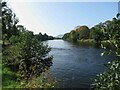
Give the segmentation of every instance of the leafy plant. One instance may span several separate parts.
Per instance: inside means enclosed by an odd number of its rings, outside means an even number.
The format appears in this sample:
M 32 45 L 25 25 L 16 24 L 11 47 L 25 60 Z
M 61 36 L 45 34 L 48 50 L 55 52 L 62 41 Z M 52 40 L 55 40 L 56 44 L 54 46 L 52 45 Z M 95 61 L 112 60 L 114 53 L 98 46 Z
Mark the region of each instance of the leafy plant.
M 32 34 L 34 33 L 25 29 L 27 28 L 23 28 L 25 27 L 21 25 L 17 25 L 18 21 L 18 20 L 16 17 L 16 16 L 8 6 L 7 8 L 7 4 L 6 2 L 2 2 L 2 21 L 3 41 L 3 52 L 2 52 L 3 57 L 2 59 L 3 63 L 2 63 L 4 67 L 3 71 L 7 71 L 4 73 L 3 72 L 3 87 L 7 85 L 10 86 L 15 86 L 11 84 L 15 84 L 16 86 L 15 81 L 18 85 L 19 83 L 17 82 L 22 82 L 24 79 L 26 83 L 24 84 L 28 84 L 29 80 L 33 80 L 33 76 L 36 82 L 36 78 L 40 77 L 40 76 L 43 72 L 47 71 L 52 64 L 52 60 L 53 58 L 49 53 L 51 50 L 48 45 L 45 45 L 41 42 L 43 41 L 42 39 L 43 35 L 45 39 L 43 40 L 46 40 L 50 37 L 46 34 L 42 35 L 42 37 L 41 38 L 36 35 Z M 7 80 L 6 83 L 4 80 Z M 9 75 L 10 77 L 7 76 Z M 17 78 L 12 78 L 15 77 Z M 8 84 L 7 82 L 8 80 Z M 13 82 L 15 83 L 12 83 Z
M 113 18 L 113 21 L 111 22 L 112 24 L 110 27 L 108 23 L 103 31 L 104 35 L 105 34 L 107 33 L 109 37 L 106 38 L 108 38 L 108 42 L 114 45 L 114 48 L 117 59 L 118 60 L 113 60 L 112 62 L 108 62 L 108 64 L 106 66 L 108 67 L 108 71 L 98 75 L 97 76 L 96 80 L 95 78 L 93 85 L 92 83 L 92 87 L 96 90 L 120 90 L 120 20 L 119 18 Z M 112 52 L 114 52 L 114 51 L 111 50 L 107 53 L 110 54 Z M 105 50 L 107 47 L 103 45 L 102 46 Z M 117 17 L 120 15 L 120 14 L 117 14 Z M 104 53 L 103 54 L 104 56 Z

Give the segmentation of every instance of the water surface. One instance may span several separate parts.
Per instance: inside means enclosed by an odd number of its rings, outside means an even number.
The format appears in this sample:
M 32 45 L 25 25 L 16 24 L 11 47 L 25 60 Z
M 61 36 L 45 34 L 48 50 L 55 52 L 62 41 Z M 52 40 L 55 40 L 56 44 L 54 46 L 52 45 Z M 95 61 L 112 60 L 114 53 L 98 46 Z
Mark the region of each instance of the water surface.
M 48 44 L 52 49 L 50 53 L 51 54 L 52 54 L 54 58 L 53 61 L 53 66 L 51 66 L 50 71 L 53 77 L 55 77 L 57 81 L 57 87 L 62 88 L 89 88 L 93 78 L 95 78 L 96 75 L 102 72 L 106 71 L 106 67 L 103 65 L 105 64 L 109 61 L 113 60 L 114 56 L 107 56 L 101 57 L 100 54 L 105 50 L 98 48 L 97 48 L 90 46 L 80 46 L 76 44 L 73 44 L 69 42 L 61 40 L 50 40 L 46 42 L 48 43 Z

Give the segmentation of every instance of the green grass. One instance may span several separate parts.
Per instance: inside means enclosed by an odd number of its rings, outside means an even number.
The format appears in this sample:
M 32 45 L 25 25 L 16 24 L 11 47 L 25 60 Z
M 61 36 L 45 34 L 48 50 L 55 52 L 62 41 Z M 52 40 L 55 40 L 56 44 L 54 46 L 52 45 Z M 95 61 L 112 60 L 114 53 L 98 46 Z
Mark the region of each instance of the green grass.
M 54 88 L 55 86 L 55 82 L 52 78 L 49 73 L 45 72 L 41 74 L 42 75 L 36 78 L 37 77 L 33 77 L 27 81 L 23 80 L 22 79 L 19 83 L 17 80 L 19 78 L 17 73 L 16 73 L 12 71 L 8 68 L 4 66 L 3 65 L 2 73 L 2 77 L 3 75 L 2 80 L 3 78 L 2 83 L 2 89 L 5 90 L 8 88 L 13 88 L 11 89 L 20 88 Z
M 17 82 L 17 74 L 14 72 L 13 72 L 8 68 L 4 66 L 2 70 L 2 87 L 3 89 L 8 88 L 20 88 L 20 84 L 21 83 Z

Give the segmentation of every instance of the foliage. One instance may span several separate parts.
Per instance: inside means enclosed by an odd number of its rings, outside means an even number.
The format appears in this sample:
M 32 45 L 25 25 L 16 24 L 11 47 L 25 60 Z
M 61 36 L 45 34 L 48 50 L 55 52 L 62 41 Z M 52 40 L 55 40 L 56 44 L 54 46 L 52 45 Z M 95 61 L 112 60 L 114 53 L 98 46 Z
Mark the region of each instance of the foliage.
M 73 30 L 72 30 L 69 35 L 69 40 L 73 42 L 76 42 L 78 37 L 77 33 Z
M 106 38 L 108 39 L 107 41 L 112 44 L 113 44 L 115 48 L 114 47 L 115 51 L 115 54 L 117 58 L 117 60 L 113 60 L 112 62 L 108 62 L 107 67 L 108 67 L 108 71 L 97 76 L 97 77 L 92 85 L 95 90 L 120 90 L 120 19 L 118 18 L 113 18 L 113 20 L 108 24 L 109 23 L 104 24 L 106 25 L 104 31 L 103 29 L 103 34 L 108 35 Z M 114 52 L 113 50 L 112 52 L 111 48 L 109 52 L 106 53 L 109 54 L 110 54 Z M 106 49 L 107 47 L 103 45 L 102 46 L 101 44 L 102 48 Z M 117 17 L 119 16 L 117 13 Z M 103 55 L 105 54 L 104 52 Z
M 108 62 L 107 66 L 108 68 L 108 72 L 105 72 L 101 74 L 97 75 L 97 77 L 94 81 L 94 84 L 93 85 L 95 90 L 120 90 L 120 60 L 114 60 L 116 61 Z
M 97 25 L 91 28 L 91 37 L 98 43 L 96 44 L 100 44 L 103 39 L 102 40 L 102 36 L 103 38 L 102 27 L 101 24 Z
M 19 78 L 19 74 L 16 73 L 10 70 L 10 68 L 3 65 L 2 68 L 2 75 L 4 76 L 3 79 L 4 81 L 2 83 L 2 89 L 4 90 L 12 88 L 13 89 L 14 89 L 18 88 L 16 89 L 27 88 L 31 89 L 36 88 L 54 88 L 54 87 L 56 83 L 53 79 L 51 75 L 50 76 L 49 72 L 45 72 L 40 75 L 40 76 L 36 78 L 37 77 L 31 77 L 28 81 L 28 82 L 24 79 L 25 80 L 18 81 L 17 79 Z
M 68 33 L 64 34 L 65 35 L 61 38 L 64 40 L 69 40 L 69 33 Z
M 36 34 L 35 37 L 37 39 L 40 41 L 51 40 L 55 39 L 54 38 L 53 36 L 49 36 L 45 33 L 43 36 L 40 32 L 39 34 Z
M 78 34 L 78 38 L 79 40 L 84 39 L 88 39 L 90 34 L 90 31 L 88 27 L 86 26 L 80 26 L 80 27 L 76 29 L 76 31 Z
M 10 68 L 4 65 L 2 65 L 2 79 L 5 81 L 2 81 L 2 89 L 7 88 L 20 88 L 20 84 L 17 80 L 18 76 L 17 73 L 11 71 Z
M 25 80 L 24 79 L 21 83 L 21 84 L 23 87 L 32 89 L 35 88 L 54 88 L 55 87 L 55 83 L 56 83 L 52 78 L 49 72 L 45 72 L 43 73 L 38 77 L 37 78 L 35 77 L 30 78 L 27 83 L 27 85 Z
M 78 42 L 76 41 L 83 39 L 88 39 L 90 34 L 90 31 L 88 27 L 86 26 L 81 26 L 79 27 L 78 27 L 74 30 L 73 30 L 69 33 L 64 34 L 63 39 L 66 40 L 74 42 Z
M 27 84 L 30 78 L 31 79 L 33 77 L 37 78 L 38 77 L 44 72 L 49 69 L 49 68 L 52 64 L 52 61 L 53 57 L 49 55 L 50 50 L 52 50 L 47 46 L 49 45 L 45 45 L 41 42 L 44 40 L 53 39 L 53 37 L 46 34 L 43 35 L 41 34 L 42 37 L 41 38 L 39 33 L 39 35 L 34 35 L 33 32 L 26 30 L 27 29 L 23 27 L 25 26 L 19 25 L 17 25 L 18 21 L 18 20 L 16 17 L 16 16 L 9 7 L 8 8 L 6 2 L 2 2 L 2 28 L 3 36 L 2 34 L 3 42 L 3 56 L 2 60 L 4 68 L 8 70 L 5 71 L 11 72 L 9 73 L 12 74 L 8 76 L 11 76 L 8 78 L 7 72 L 5 74 L 5 76 L 3 72 L 3 83 L 7 81 L 4 80 L 7 80 L 11 82 L 10 84 L 14 84 L 16 82 L 24 80 L 25 80 Z M 17 78 L 13 78 L 13 81 L 11 78 L 15 76 Z M 8 83 L 4 85 L 9 85 Z
M 16 26 L 18 22 L 18 20 L 16 16 L 9 7 L 8 8 L 6 2 L 2 2 L 2 23 L 3 27 L 2 25 L 3 32 L 2 30 L 3 37 L 3 41 L 4 43 L 4 39 L 9 39 L 12 35 L 16 35 L 18 30 L 17 31 Z M 3 43 L 3 45 L 4 45 L 4 44 Z
M 47 45 L 43 45 L 43 43 L 39 41 L 35 38 L 34 37 L 33 33 L 28 31 L 23 31 L 25 32 L 20 32 L 18 36 L 11 36 L 10 40 L 9 38 L 10 45 L 3 53 L 3 55 L 8 55 L 2 58 L 4 59 L 3 63 L 5 61 L 10 67 L 14 69 L 14 68 L 17 69 L 13 71 L 18 71 L 18 68 L 20 68 L 22 63 L 24 64 L 27 71 L 23 73 L 25 73 L 27 74 L 23 77 L 29 77 L 32 73 L 37 75 L 38 75 L 44 71 L 46 69 L 52 65 L 52 57 L 47 56 L 47 52 L 48 54 L 50 50 Z M 33 66 L 35 70 L 33 70 L 32 69 Z M 34 71 L 34 73 L 32 72 Z

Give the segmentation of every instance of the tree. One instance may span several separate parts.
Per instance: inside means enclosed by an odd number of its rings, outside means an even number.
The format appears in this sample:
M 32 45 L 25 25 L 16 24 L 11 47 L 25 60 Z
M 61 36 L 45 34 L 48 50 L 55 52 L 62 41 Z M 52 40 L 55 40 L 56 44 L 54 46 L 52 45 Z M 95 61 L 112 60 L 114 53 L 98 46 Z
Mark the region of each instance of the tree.
M 77 35 L 76 31 L 72 30 L 70 33 L 69 38 L 70 41 L 75 42 L 76 42 L 78 38 L 78 33 Z
M 44 41 L 48 39 L 48 35 L 46 33 L 43 35 L 43 39 Z
M 78 32 L 79 38 L 77 39 L 88 39 L 90 34 L 90 31 L 88 27 L 84 25 L 85 26 L 80 26 L 80 27 L 76 29 L 77 34 Z
M 3 40 L 4 44 L 3 53 L 3 60 L 2 58 L 3 64 L 4 66 L 9 68 L 14 72 L 19 74 L 21 79 L 28 79 L 32 77 L 33 76 L 37 77 L 41 75 L 41 73 L 47 70 L 52 64 L 52 59 L 53 57 L 48 55 L 51 49 L 47 46 L 49 45 L 45 45 L 37 38 L 35 36 L 33 33 L 33 32 L 26 30 L 27 29 L 23 27 L 25 26 L 19 25 L 17 25 L 17 21 L 18 22 L 15 15 L 9 7 L 7 7 L 6 2 L 3 2 L 2 5 L 2 13 L 3 31 Z M 48 35 L 46 34 L 43 35 L 46 37 L 45 40 L 48 39 Z
M 69 33 L 68 33 L 64 34 L 65 35 L 61 38 L 64 40 L 69 40 Z
M 99 25 L 95 25 L 95 26 L 91 28 L 91 32 L 92 36 L 91 37 L 98 43 L 96 44 L 101 44 L 101 42 L 103 39 L 103 31 L 102 33 L 103 28 L 101 24 L 101 22 Z
M 37 39 L 40 41 L 51 40 L 55 39 L 54 38 L 53 36 L 49 36 L 45 33 L 43 36 L 42 33 L 38 33 L 40 34 L 36 34 L 35 37 Z
M 24 73 L 26 73 L 24 77 L 30 77 L 30 75 L 33 75 L 38 76 L 43 72 L 48 69 L 49 69 L 49 68 L 52 64 L 52 56 L 48 56 L 48 54 L 50 51 L 51 49 L 47 46 L 49 45 L 44 45 L 42 42 L 35 38 L 34 37 L 33 33 L 31 32 L 25 32 L 23 36 L 26 41 L 25 40 L 24 46 L 22 50 L 23 54 L 22 52 L 22 57 L 21 61 L 22 60 L 21 62 L 23 62 L 27 71 Z M 22 39 L 21 42 L 23 41 Z
M 13 35 L 17 34 L 18 30 L 17 30 L 16 26 L 18 22 L 18 19 L 17 19 L 15 14 L 13 13 L 11 9 L 7 7 L 7 3 L 6 2 L 2 2 L 2 26 L 3 24 L 2 29 L 3 39 L 4 41 L 4 38 L 8 39 Z M 3 44 L 4 46 L 4 42 L 3 40 Z
M 108 62 L 108 64 L 106 66 L 108 67 L 108 71 L 101 74 L 97 75 L 97 78 L 95 79 L 93 84 L 92 84 L 94 89 L 97 90 L 120 90 L 120 19 L 118 18 L 119 14 L 117 14 L 117 18 L 113 18 L 113 20 L 108 24 L 106 24 L 106 29 L 102 31 L 104 32 L 102 33 L 106 33 L 104 34 L 108 33 L 109 38 L 108 38 L 107 42 L 114 45 L 114 49 L 115 49 L 113 52 L 110 48 L 109 52 L 106 52 L 102 53 L 103 55 L 106 54 L 110 54 L 114 52 L 115 50 L 115 52 L 117 59 L 118 60 L 113 60 L 112 62 Z M 102 48 L 106 49 L 107 47 L 103 45 L 102 44 Z
M 90 31 L 88 27 L 86 26 L 78 26 L 74 28 L 77 30 L 73 30 L 69 33 L 64 34 L 63 39 L 66 40 L 74 42 L 77 42 L 78 39 L 88 39 L 90 34 Z

